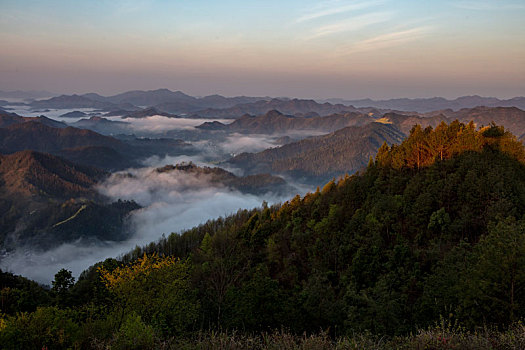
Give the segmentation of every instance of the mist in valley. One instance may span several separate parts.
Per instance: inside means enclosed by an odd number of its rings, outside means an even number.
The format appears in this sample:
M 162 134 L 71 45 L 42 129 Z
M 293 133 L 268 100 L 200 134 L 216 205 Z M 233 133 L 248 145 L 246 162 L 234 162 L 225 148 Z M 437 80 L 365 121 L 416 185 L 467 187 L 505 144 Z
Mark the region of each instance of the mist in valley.
M 260 207 L 263 202 L 273 204 L 288 200 L 298 193 L 303 194 L 313 189 L 309 186 L 295 183 L 293 179 L 285 178 L 291 186 L 288 193 L 266 193 L 258 195 L 243 193 L 211 180 L 210 176 L 179 172 L 158 173 L 156 169 L 169 164 L 191 163 L 201 166 L 218 166 L 238 176 L 243 176 L 245 171 L 224 164 L 228 159 L 243 152 L 258 152 L 283 145 L 282 134 L 267 135 L 218 132 L 203 132 L 195 127 L 205 122 L 201 119 L 164 117 L 158 115 L 141 118 L 123 118 L 119 116 L 102 117 L 113 122 L 125 122 L 118 127 L 128 135 L 154 138 L 169 137 L 170 133 L 180 136 L 194 147 L 196 154 L 175 156 L 160 154 L 143 159 L 141 168 L 132 168 L 112 174 L 96 186 L 97 191 L 107 197 L 109 201 L 133 200 L 143 207 L 131 213 L 126 220 L 130 237 L 124 241 L 97 241 L 86 239 L 62 244 L 52 249 L 43 251 L 33 246 L 22 246 L 5 254 L 0 260 L 0 268 L 49 285 L 56 273 L 62 268 L 70 269 L 76 277 L 88 267 L 107 258 L 120 256 L 138 246 L 142 246 L 174 232 L 180 232 L 215 218 L 232 214 L 238 210 Z M 10 111 L 33 117 L 43 115 L 58 121 L 71 124 L 99 113 L 93 109 L 63 109 L 39 111 L 31 111 L 21 105 Z M 297 132 L 288 134 L 287 141 L 305 138 L 320 133 L 315 131 Z M 75 110 L 88 114 L 83 118 L 68 118 L 60 116 Z M 215 119 L 222 123 L 230 123 L 231 120 Z
M 107 197 L 110 201 L 125 200 L 133 200 L 143 207 L 131 213 L 127 219 L 130 237 L 124 241 L 108 241 L 104 242 L 84 240 L 62 244 L 52 249 L 43 251 L 31 246 L 24 246 L 5 254 L 0 263 L 2 269 L 37 281 L 44 284 L 49 284 L 60 269 L 65 268 L 72 271 L 76 278 L 88 267 L 107 258 L 116 257 L 131 250 L 136 246 L 142 246 L 158 239 L 164 234 L 168 235 L 173 232 L 180 232 L 215 218 L 232 214 L 241 209 L 249 209 L 261 206 L 263 202 L 274 204 L 290 199 L 297 193 L 307 191 L 307 187 L 297 186 L 292 192 L 276 194 L 271 192 L 257 195 L 243 193 L 218 183 L 213 183 L 208 175 L 196 175 L 179 171 L 159 172 L 155 169 L 168 164 L 192 163 L 201 166 L 212 166 L 209 162 L 210 158 L 220 159 L 230 152 L 234 153 L 246 150 L 258 150 L 273 144 L 270 138 L 260 136 L 253 138 L 248 136 L 238 137 L 232 136 L 229 140 L 214 146 L 203 146 L 208 142 L 204 140 L 199 145 L 201 152 L 195 156 L 154 156 L 143 160 L 144 167 L 130 169 L 112 174 L 105 180 L 96 186 L 97 191 Z M 238 176 L 242 175 L 242 170 L 238 169 L 224 168 Z
M 32 247 L 21 247 L 5 256 L 1 262 L 1 269 L 25 276 L 45 284 L 50 284 L 55 273 L 62 268 L 70 269 L 76 277 L 88 267 L 109 257 L 116 257 L 131 250 L 136 246 L 141 246 L 158 239 L 164 234 L 185 230 L 215 218 L 235 213 L 239 209 L 259 207 L 265 201 L 271 204 L 286 200 L 294 194 L 278 196 L 272 193 L 260 195 L 245 194 L 220 185 L 212 184 L 207 176 L 195 176 L 181 172 L 157 173 L 153 167 L 137 168 L 114 174 L 98 186 L 98 191 L 113 200 L 123 199 L 134 200 L 144 208 L 132 212 L 128 219 L 131 235 L 125 242 L 87 242 L 80 241 L 64 244 L 47 251 L 36 250 Z

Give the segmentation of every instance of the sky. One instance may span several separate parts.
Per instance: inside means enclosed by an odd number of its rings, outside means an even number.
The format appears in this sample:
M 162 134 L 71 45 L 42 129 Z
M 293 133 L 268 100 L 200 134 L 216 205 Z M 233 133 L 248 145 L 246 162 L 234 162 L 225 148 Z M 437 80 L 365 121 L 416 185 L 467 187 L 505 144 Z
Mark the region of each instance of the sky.
M 475 94 L 505 98 L 525 95 L 525 0 L 329 0 L 321 1 L 299 0 L 170 0 L 39 0 L 0 0 L 0 90 L 46 90 L 58 93 L 77 93 L 96 92 L 109 95 L 129 90 L 167 88 L 198 96 L 211 94 L 314 98 L 384 98 L 441 96 L 449 98 Z

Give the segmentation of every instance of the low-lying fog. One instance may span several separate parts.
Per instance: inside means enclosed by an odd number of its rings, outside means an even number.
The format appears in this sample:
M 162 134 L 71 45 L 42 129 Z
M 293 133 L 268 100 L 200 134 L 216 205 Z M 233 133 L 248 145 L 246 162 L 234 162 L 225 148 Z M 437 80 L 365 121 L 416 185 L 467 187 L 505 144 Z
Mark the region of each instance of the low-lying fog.
M 176 157 L 178 158 L 152 159 L 148 160 L 155 166 L 129 170 L 111 175 L 107 180 L 97 186 L 97 190 L 114 200 L 125 199 L 137 201 L 143 208 L 132 213 L 129 218 L 133 234 L 127 241 L 119 242 L 83 243 L 79 242 L 63 244 L 56 248 L 45 252 L 32 250 L 28 248 L 20 248 L 3 258 L 1 264 L 1 268 L 45 284 L 50 284 L 56 272 L 62 268 L 70 269 L 76 277 L 88 267 L 109 257 L 116 257 L 131 250 L 137 245 L 141 246 L 158 239 L 164 234 L 168 235 L 173 232 L 179 232 L 205 222 L 210 219 L 235 213 L 238 209 L 260 207 L 264 200 L 270 204 L 284 201 L 292 197 L 296 193 L 280 196 L 269 193 L 258 196 L 241 193 L 219 185 L 211 184 L 207 176 L 196 177 L 191 174 L 177 171 L 162 173 L 155 172 L 155 167 L 165 162 L 173 163 L 183 161 L 191 161 L 200 164 L 199 158 Z M 132 177 L 126 175 L 128 172 Z
M 79 111 L 88 114 L 96 112 L 94 109 L 88 108 L 61 109 L 32 109 L 27 106 L 8 105 L 0 108 L 5 110 L 10 113 L 15 113 L 21 116 L 28 117 L 37 117 L 43 115 L 49 118 L 60 121 L 69 122 L 74 122 L 79 120 L 81 118 L 60 118 L 61 115 L 71 112 L 75 111 Z
M 175 164 L 190 160 L 199 165 L 205 165 L 227 159 L 231 156 L 244 152 L 258 152 L 268 148 L 279 146 L 279 135 L 250 135 L 233 133 L 214 138 L 205 137 L 190 141 L 199 151 L 199 155 L 190 157 L 182 156 L 175 157 L 155 156 L 144 160 L 144 168 L 132 169 L 111 176 L 97 187 L 99 191 L 114 200 L 123 199 L 134 200 L 144 207 L 132 213 L 128 219 L 132 233 L 128 240 L 121 242 L 104 242 L 94 243 L 78 242 L 63 244 L 56 248 L 48 251 L 37 251 L 28 247 L 22 247 L 2 257 L 0 268 L 18 274 L 45 284 L 50 284 L 56 272 L 63 268 L 71 270 L 76 277 L 84 270 L 95 263 L 110 257 L 116 257 L 133 249 L 137 245 L 142 246 L 158 239 L 164 234 L 168 235 L 173 232 L 179 232 L 218 217 L 234 213 L 239 209 L 249 209 L 261 206 L 263 200 L 271 204 L 288 200 L 298 193 L 303 194 L 311 189 L 297 185 L 297 191 L 285 195 L 277 196 L 271 193 L 259 196 L 244 194 L 216 184 L 211 184 L 208 178 L 195 176 L 181 172 L 159 173 L 153 170 L 167 164 Z M 159 137 L 170 130 L 196 130 L 195 126 L 209 120 L 186 118 L 170 118 L 159 116 L 123 119 L 119 116 L 105 117 L 113 121 L 123 121 L 130 124 L 130 132 L 138 136 Z M 45 115 L 50 118 L 68 123 L 78 122 L 78 118 L 62 118 L 58 116 L 74 110 L 64 110 L 28 111 L 27 107 L 16 107 L 10 111 L 25 116 L 34 116 Z M 298 133 L 292 138 L 302 138 L 320 133 L 313 132 Z M 241 176 L 242 170 L 227 168 L 225 169 Z M 88 114 L 95 113 L 93 109 L 76 109 Z M 221 123 L 229 123 L 233 121 L 217 119 Z M 131 173 L 133 177 L 122 176 L 126 173 Z

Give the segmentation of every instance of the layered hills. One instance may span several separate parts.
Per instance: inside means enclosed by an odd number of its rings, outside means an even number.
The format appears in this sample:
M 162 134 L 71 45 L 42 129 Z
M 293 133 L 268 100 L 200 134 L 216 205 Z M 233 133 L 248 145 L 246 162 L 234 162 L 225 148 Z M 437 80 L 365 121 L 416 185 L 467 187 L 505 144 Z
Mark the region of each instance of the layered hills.
M 315 113 L 322 116 L 343 112 L 352 112 L 357 110 L 353 107 L 340 104 L 335 105 L 328 103 L 321 104 L 311 100 L 289 99 L 273 99 L 269 100 L 263 100 L 255 102 L 236 105 L 230 108 L 216 109 L 208 109 L 196 112 L 195 116 L 206 118 L 217 118 L 234 119 L 239 118 L 246 114 L 253 115 L 261 115 L 273 110 L 277 110 L 283 114 L 292 115 Z
M 375 155 L 380 146 L 385 142 L 389 144 L 402 142 L 405 135 L 395 127 L 391 125 L 373 122 L 363 126 L 347 127 L 326 135 L 308 138 L 297 142 L 290 143 L 280 147 L 266 150 L 259 153 L 243 153 L 229 160 L 228 164 L 242 169 L 248 174 L 269 172 L 276 174 L 284 174 L 305 180 L 317 184 L 330 178 L 357 171 L 366 165 L 370 157 Z
M 137 106 L 147 106 L 149 107 L 156 106 L 160 109 L 168 112 L 177 113 L 194 111 L 206 108 L 226 108 L 237 104 L 254 102 L 265 98 L 258 97 L 248 97 L 242 96 L 229 98 L 218 95 L 212 95 L 199 98 L 188 95 L 180 91 L 171 91 L 167 89 L 158 89 L 156 90 L 143 91 L 137 90 L 106 97 L 92 93 L 83 95 L 83 97 L 102 102 L 108 102 L 116 104 L 128 103 Z
M 153 139 L 129 137 L 122 140 L 102 135 L 91 130 L 72 127 L 67 127 L 62 123 L 58 123 L 60 127 L 56 127 L 49 119 L 29 118 L 20 117 L 15 115 L 3 120 L 7 120 L 0 129 L 0 153 L 11 153 L 28 149 L 52 154 L 64 157 L 78 163 L 99 167 L 108 170 L 118 170 L 133 166 L 138 166 L 140 160 L 154 155 L 179 155 L 183 153 L 190 154 L 194 151 L 191 146 L 180 140 L 168 139 Z M 103 127 L 104 120 L 95 118 L 78 124 L 84 127 Z M 123 125 L 117 124 L 120 129 Z M 116 126 L 112 121 L 111 126 Z
M 107 174 L 95 168 L 80 166 L 55 156 L 32 151 L 22 151 L 7 155 L 0 155 L 0 233 L 0 246 L 4 249 L 12 248 L 21 243 L 38 247 L 52 246 L 82 238 L 89 239 L 118 239 L 124 236 L 123 221 L 125 215 L 138 207 L 135 203 L 123 202 L 108 204 L 92 187 Z
M 23 117 L 16 114 L 0 110 L 0 128 L 7 127 L 11 125 L 24 123 L 27 122 L 36 122 L 55 128 L 63 128 L 67 127 L 67 124 L 48 118 L 44 116 L 32 117 Z
M 159 173 L 164 173 L 181 172 L 186 174 L 190 174 L 195 177 L 205 177 L 208 182 L 215 186 L 224 186 L 244 193 L 261 194 L 271 192 L 275 194 L 281 194 L 290 193 L 292 189 L 282 177 L 273 176 L 269 174 L 257 174 L 240 177 L 221 168 L 215 167 L 201 167 L 191 163 L 185 163 L 173 165 L 167 165 L 161 168 L 155 169 Z
M 51 98 L 47 100 L 34 101 L 29 105 L 33 108 L 53 108 L 64 109 L 87 108 L 97 109 L 119 114 L 126 114 L 137 111 L 139 117 L 141 109 L 153 108 L 161 113 L 176 114 L 190 114 L 194 117 L 205 118 L 225 118 L 236 119 L 245 114 L 257 115 L 266 113 L 271 110 L 276 109 L 286 114 L 303 114 L 316 113 L 323 116 L 344 111 L 357 111 L 354 107 L 340 104 L 318 103 L 313 100 L 278 98 L 243 97 L 233 97 L 229 98 L 217 95 L 198 98 L 187 95 L 179 91 L 173 92 L 166 89 L 149 91 L 131 91 L 118 95 L 107 97 L 92 93 L 83 95 L 63 95 Z M 374 111 L 374 108 L 364 108 L 362 112 Z M 144 114 L 150 115 L 149 111 Z
M 466 123 L 472 121 L 479 126 L 489 125 L 493 122 L 499 125 L 506 125 L 510 131 L 520 136 L 525 132 L 525 111 L 514 107 L 477 107 L 459 110 L 455 112 L 450 109 L 421 114 L 415 114 L 399 112 L 371 113 L 353 112 L 337 113 L 322 117 L 316 114 L 305 117 L 301 115 L 286 115 L 277 110 L 273 110 L 263 114 L 255 116 L 246 114 L 227 125 L 216 121 L 204 123 L 196 127 L 201 130 L 233 132 L 251 134 L 285 134 L 291 132 L 309 131 L 330 132 L 349 126 L 359 126 L 374 122 L 378 122 L 395 126 L 404 133 L 408 133 L 413 126 L 418 124 L 424 127 L 430 126 L 435 127 L 442 122 L 449 123 L 456 119 Z
M 229 217 L 211 221 L 182 233 L 173 234 L 132 252 L 118 261 L 107 261 L 85 273 L 82 283 L 86 303 L 99 300 L 96 287 L 101 276 L 107 280 L 143 273 L 148 279 L 129 278 L 106 286 L 121 293 L 116 305 L 107 303 L 116 312 L 125 309 L 129 317 L 141 316 L 141 321 L 166 338 L 204 329 L 242 329 L 250 333 L 283 327 L 300 334 L 326 328 L 340 333 L 367 332 L 383 336 L 413 333 L 418 328 L 455 322 L 470 330 L 491 326 L 503 327 L 524 318 L 525 286 L 525 183 L 524 146 L 502 127 L 492 126 L 477 130 L 474 125 L 456 122 L 433 130 L 416 127 L 400 145 L 385 147 L 361 174 L 328 183 L 320 190 L 302 197 L 297 196 L 281 205 L 241 211 Z M 433 343 L 438 348 L 449 347 L 443 326 L 438 326 L 440 337 Z M 449 151 L 443 158 L 436 142 L 447 135 Z M 165 307 L 166 301 L 157 295 L 176 295 L 169 309 Z M 423 149 L 427 150 L 425 164 L 417 164 L 415 160 Z M 423 333 L 416 347 L 431 337 Z M 160 328 L 156 323 L 159 317 L 166 321 Z M 108 325 L 114 314 L 108 310 Z M 173 332 L 174 325 L 184 330 Z
M 220 130 L 229 132 L 233 132 L 253 134 L 285 134 L 289 132 L 307 131 L 326 132 L 330 132 L 350 126 L 363 125 L 371 122 L 375 120 L 366 114 L 353 112 L 349 112 L 342 114 L 334 114 L 323 117 L 318 116 L 306 117 L 299 117 L 291 115 L 286 115 L 276 110 L 272 110 L 264 114 L 257 116 L 245 115 L 229 124 L 223 124 L 219 122 L 206 122 L 196 127 L 202 130 Z
M 123 115 L 143 109 L 154 108 L 162 113 L 182 115 L 191 115 L 202 118 L 229 118 L 236 119 L 246 114 L 255 115 L 261 115 L 275 109 L 286 115 L 310 115 L 314 113 L 324 116 L 336 113 L 351 112 L 372 113 L 376 115 L 390 111 L 421 113 L 448 109 L 452 112 L 467 108 L 473 108 L 478 106 L 495 107 L 514 107 L 525 109 L 525 98 L 520 97 L 504 100 L 491 97 L 471 96 L 465 96 L 452 100 L 437 97 L 424 99 L 396 99 L 375 101 L 369 99 L 357 100 L 329 99 L 318 102 L 313 100 L 299 99 L 237 96 L 239 97 L 226 97 L 218 95 L 213 95 L 202 97 L 193 97 L 178 91 L 171 91 L 167 89 L 144 91 L 129 91 L 121 94 L 110 96 L 104 96 L 94 93 L 79 95 L 63 95 L 44 100 L 34 101 L 29 104 L 32 108 L 90 108 L 113 112 Z
M 104 135 L 119 134 L 123 134 L 130 133 L 132 130 L 129 122 L 121 121 L 110 120 L 106 118 L 98 116 L 93 116 L 89 118 L 84 118 L 70 124 L 71 126 L 82 129 L 88 129 Z
M 108 109 L 115 108 L 114 104 L 105 102 L 97 101 L 78 95 L 61 95 L 45 100 L 40 100 L 31 102 L 30 105 L 33 108 L 39 108 L 37 109 L 46 108 L 67 109 L 74 108 L 85 108 L 104 109 Z
M 496 107 L 516 107 L 521 109 L 525 109 L 525 97 L 517 97 L 509 99 L 500 99 L 492 97 L 484 97 L 475 95 L 473 96 L 464 96 L 451 100 L 439 97 L 412 99 L 405 98 L 384 100 L 376 100 L 366 99 L 356 100 L 334 99 L 328 99 L 327 101 L 333 103 L 341 103 L 354 105 L 359 108 L 364 107 L 371 107 L 403 111 L 411 111 L 423 113 L 438 110 L 451 108 L 455 111 L 466 108 L 471 108 L 479 106 Z
M 478 107 L 470 109 L 463 109 L 457 112 L 443 111 L 429 116 L 399 114 L 393 112 L 385 113 L 381 118 L 374 118 L 365 114 L 353 113 L 337 114 L 325 117 L 314 117 L 308 118 L 287 116 L 275 111 L 256 117 L 245 116 L 227 125 L 216 123 L 204 123 L 199 127 L 205 129 L 253 133 L 283 133 L 304 130 L 311 126 L 329 131 L 331 126 L 353 125 L 336 131 L 327 135 L 312 137 L 276 148 L 270 149 L 257 153 L 243 153 L 229 160 L 228 164 L 243 169 L 246 173 L 259 172 L 269 172 L 273 174 L 284 174 L 305 179 L 313 184 L 326 181 L 332 177 L 355 172 L 367 164 L 369 157 L 375 154 L 383 142 L 400 143 L 416 124 L 424 128 L 429 127 L 436 128 L 445 123 L 450 123 L 456 120 L 466 123 L 472 121 L 477 128 L 493 124 L 508 125 L 508 130 L 516 134 L 521 140 L 525 139 L 525 111 L 512 107 Z
M 171 91 L 167 89 L 156 89 L 158 90 L 140 91 L 141 90 L 130 91 L 116 95 L 106 97 L 95 93 L 90 93 L 82 95 L 64 95 L 58 96 L 45 100 L 34 101 L 29 104 L 32 108 L 54 108 L 61 109 L 90 108 L 108 111 L 120 111 L 126 112 L 137 111 L 145 107 L 154 107 L 163 112 L 179 114 L 185 113 L 189 113 L 209 108 L 228 108 L 238 104 L 249 103 L 265 99 L 262 97 L 249 97 L 241 96 L 228 98 L 218 95 L 213 95 L 199 98 L 187 95 L 179 91 Z

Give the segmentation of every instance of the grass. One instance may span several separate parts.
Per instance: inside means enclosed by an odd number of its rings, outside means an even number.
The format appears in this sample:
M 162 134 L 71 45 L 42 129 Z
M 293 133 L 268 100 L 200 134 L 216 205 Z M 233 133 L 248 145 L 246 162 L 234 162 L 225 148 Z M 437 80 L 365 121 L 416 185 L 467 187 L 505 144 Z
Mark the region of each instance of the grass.
M 364 349 L 377 350 L 384 349 L 417 350 L 465 349 L 488 350 L 512 350 L 525 349 L 525 326 L 521 323 L 517 323 L 504 331 L 486 328 L 471 332 L 458 326 L 443 323 L 426 330 L 421 330 L 415 334 L 388 338 L 365 333 L 333 339 L 325 332 L 312 335 L 295 335 L 285 331 L 278 331 L 271 333 L 246 334 L 234 331 L 230 332 L 202 332 L 190 338 L 157 339 L 152 347 L 156 349 L 207 350 L 242 350 L 246 349 L 261 350 L 359 350 Z M 101 349 L 113 348 L 111 342 L 99 342 L 93 347 Z

